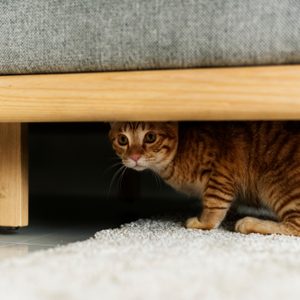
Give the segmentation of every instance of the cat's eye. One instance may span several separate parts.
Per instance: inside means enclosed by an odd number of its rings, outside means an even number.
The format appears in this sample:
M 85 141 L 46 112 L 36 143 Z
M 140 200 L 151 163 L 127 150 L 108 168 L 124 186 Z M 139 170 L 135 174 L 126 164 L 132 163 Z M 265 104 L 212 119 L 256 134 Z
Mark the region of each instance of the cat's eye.
M 151 143 L 155 142 L 156 138 L 157 138 L 156 134 L 153 132 L 148 132 L 145 136 L 144 138 L 144 142 L 147 143 Z
M 118 136 L 118 141 L 119 145 L 124 146 L 128 144 L 128 138 L 125 136 L 127 135 L 121 134 Z

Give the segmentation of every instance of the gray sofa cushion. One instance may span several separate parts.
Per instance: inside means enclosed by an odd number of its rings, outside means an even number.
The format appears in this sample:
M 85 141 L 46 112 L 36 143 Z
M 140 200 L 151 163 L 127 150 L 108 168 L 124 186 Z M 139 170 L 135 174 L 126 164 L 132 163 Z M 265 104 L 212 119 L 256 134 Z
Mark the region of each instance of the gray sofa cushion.
M 194 67 L 300 63 L 300 1 L 296 0 L 50 0 L 1 0 L 0 5 L 0 74 L 96 71 Z

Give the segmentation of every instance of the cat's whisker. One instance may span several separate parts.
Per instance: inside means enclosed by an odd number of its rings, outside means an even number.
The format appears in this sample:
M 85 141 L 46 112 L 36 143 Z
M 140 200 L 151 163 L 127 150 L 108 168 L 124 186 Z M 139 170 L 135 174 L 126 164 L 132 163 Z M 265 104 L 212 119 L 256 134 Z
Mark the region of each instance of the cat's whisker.
M 112 178 L 110 183 L 108 191 L 107 198 L 109 198 L 110 192 L 114 182 L 115 182 L 116 179 L 124 169 L 125 168 L 126 168 L 125 166 L 121 166 L 115 173 Z
M 107 174 L 107 172 L 108 172 L 112 169 L 123 164 L 122 163 L 121 161 L 118 162 L 108 167 L 103 171 L 103 175 Z
M 122 186 L 123 178 L 127 169 L 126 165 L 125 167 L 124 165 L 125 169 L 124 167 L 123 170 L 119 178 L 119 188 L 123 187 Z
M 160 177 L 154 172 L 151 173 L 153 174 L 157 184 L 160 190 L 162 187 L 162 182 L 161 184 L 162 181 Z

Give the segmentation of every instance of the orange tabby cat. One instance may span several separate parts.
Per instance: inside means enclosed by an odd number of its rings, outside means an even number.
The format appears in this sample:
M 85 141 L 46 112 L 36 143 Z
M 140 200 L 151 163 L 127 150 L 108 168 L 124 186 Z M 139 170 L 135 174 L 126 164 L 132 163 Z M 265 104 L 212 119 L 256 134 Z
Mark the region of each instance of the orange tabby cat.
M 250 233 L 300 235 L 300 130 L 298 123 L 270 122 L 206 122 L 188 123 L 166 122 L 116 122 L 111 124 L 110 138 L 114 149 L 123 162 L 125 166 L 140 171 L 148 168 L 160 175 L 162 179 L 177 190 L 199 197 L 203 202 L 203 210 L 200 216 L 191 218 L 186 221 L 186 228 L 209 229 L 218 227 L 226 215 L 228 210 L 237 197 L 242 198 L 255 204 L 259 203 L 270 208 L 278 216 L 278 222 L 250 217 L 245 217 L 236 223 L 235 230 L 242 233 Z

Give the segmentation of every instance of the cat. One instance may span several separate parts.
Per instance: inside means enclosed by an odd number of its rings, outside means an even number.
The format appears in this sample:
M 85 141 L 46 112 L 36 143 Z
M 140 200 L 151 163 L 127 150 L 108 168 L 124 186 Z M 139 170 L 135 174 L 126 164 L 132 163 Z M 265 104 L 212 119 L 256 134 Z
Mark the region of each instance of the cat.
M 248 216 L 238 220 L 234 230 L 241 233 L 280 234 L 300 236 L 300 125 L 296 122 L 263 122 L 112 122 L 109 135 L 113 148 L 125 166 L 139 171 L 150 169 L 157 174 L 168 184 L 177 190 L 202 199 L 203 212 L 198 216 L 187 219 L 185 224 L 186 228 L 209 230 L 219 227 L 229 209 L 237 198 L 241 198 L 251 204 L 265 206 L 272 210 L 278 218 L 274 221 L 261 219 Z

